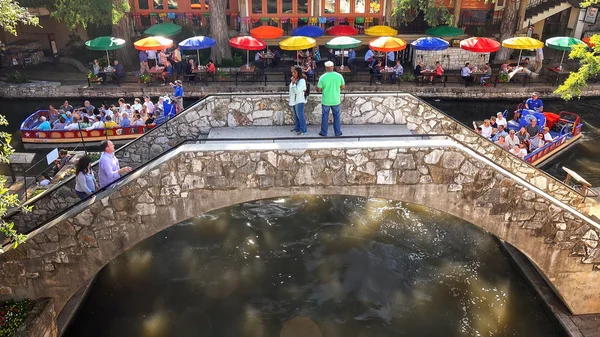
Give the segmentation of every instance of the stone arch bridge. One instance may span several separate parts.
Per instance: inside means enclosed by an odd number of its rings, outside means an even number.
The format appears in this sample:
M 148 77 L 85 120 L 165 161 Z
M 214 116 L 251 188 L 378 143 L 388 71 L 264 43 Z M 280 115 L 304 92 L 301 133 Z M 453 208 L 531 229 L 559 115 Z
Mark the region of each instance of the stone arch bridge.
M 516 247 L 532 260 L 574 314 L 600 313 L 600 254 L 598 244 L 599 227 L 568 204 L 570 199 L 560 199 L 559 187 L 539 176 L 529 179 L 531 167 L 522 165 L 518 160 L 507 159 L 503 166 L 451 137 L 431 137 L 423 139 L 398 139 L 302 143 L 290 142 L 236 144 L 191 142 L 175 147 L 88 202 L 74 207 L 30 234 L 27 242 L 0 255 L 0 298 L 53 297 L 58 313 L 78 289 L 110 261 L 140 241 L 170 226 L 208 211 L 247 201 L 303 194 L 335 194 L 385 198 L 419 204 L 452 214 L 483 228 Z

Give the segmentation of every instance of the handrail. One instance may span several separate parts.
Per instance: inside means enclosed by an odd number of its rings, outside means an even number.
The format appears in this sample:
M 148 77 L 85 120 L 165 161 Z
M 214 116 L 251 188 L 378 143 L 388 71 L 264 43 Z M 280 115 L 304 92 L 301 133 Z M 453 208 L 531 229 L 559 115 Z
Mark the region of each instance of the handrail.
M 270 141 L 274 143 L 281 140 L 298 140 L 298 137 L 286 136 L 288 137 L 268 138 L 238 138 L 234 139 L 228 138 L 207 139 L 203 140 L 193 139 L 187 139 L 180 142 L 171 148 L 155 156 L 144 165 L 139 166 L 116 180 L 111 184 L 100 189 L 85 199 L 81 200 L 51 217 L 23 234 L 29 234 L 58 219 L 74 208 L 87 202 L 91 199 L 107 191 L 114 189 L 110 193 L 118 190 L 113 188 L 120 183 L 128 179 L 134 174 L 142 170 L 146 169 L 148 164 L 155 162 L 175 151 L 184 145 L 192 143 L 198 144 L 215 142 L 248 141 Z M 510 175 L 512 174 L 514 178 L 522 181 L 533 188 L 539 190 L 545 194 L 547 193 L 523 179 L 508 171 L 483 154 L 462 141 L 449 134 L 411 134 L 407 135 L 381 135 L 359 136 L 344 136 L 336 137 L 336 139 L 364 140 L 386 138 L 394 138 L 398 139 L 413 138 L 429 139 L 442 137 L 453 141 L 478 156 L 497 171 L 506 172 Z M 548 194 L 548 198 L 555 203 L 557 202 L 563 205 L 565 209 L 574 214 L 598 227 L 596 223 L 589 219 L 578 211 L 552 196 Z M 317 139 L 323 141 L 323 137 L 304 137 L 301 139 Z

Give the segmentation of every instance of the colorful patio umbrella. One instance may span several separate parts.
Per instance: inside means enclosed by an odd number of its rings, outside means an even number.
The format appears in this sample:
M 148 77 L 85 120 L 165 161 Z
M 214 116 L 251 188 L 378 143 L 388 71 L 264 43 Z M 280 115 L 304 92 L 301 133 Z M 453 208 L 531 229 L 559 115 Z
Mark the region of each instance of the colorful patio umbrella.
M 285 39 L 279 43 L 280 48 L 283 50 L 295 51 L 308 49 L 316 46 L 316 40 L 312 38 L 303 36 L 294 36 Z
M 398 34 L 397 30 L 391 27 L 383 25 L 376 25 L 378 26 L 373 26 L 366 29 L 365 30 L 365 34 L 371 36 L 393 36 Z
M 342 61 L 341 67 L 343 70 L 343 61 L 344 49 L 355 48 L 361 45 L 363 43 L 359 40 L 348 36 L 340 36 L 332 39 L 324 45 L 331 49 L 341 49 L 341 53 Z
M 559 67 L 562 67 L 563 59 L 564 61 L 564 56 L 566 51 L 571 51 L 572 47 L 576 45 L 586 45 L 586 43 L 576 38 L 570 37 L 554 37 L 546 40 L 545 45 L 553 49 L 559 50 L 563 51 Z
M 308 25 L 304 25 L 306 26 L 299 27 L 293 30 L 292 32 L 292 36 L 302 36 L 314 38 L 320 37 L 320 36 L 324 35 L 325 31 L 321 28 L 317 26 Z
M 396 52 L 405 49 L 407 45 L 405 41 L 399 38 L 386 36 L 382 36 L 370 42 L 369 45 L 370 49 L 381 52 Z M 388 58 L 386 56 L 385 61 L 386 68 L 387 66 L 387 62 Z
M 593 48 L 595 45 L 590 42 L 590 37 L 586 37 L 581 40 L 589 46 L 589 47 Z
M 497 41 L 488 38 L 482 37 L 470 37 L 472 38 L 465 39 L 460 42 L 460 47 L 465 50 L 478 53 L 490 53 L 498 51 L 501 47 L 501 44 Z
M 411 43 L 412 47 L 417 50 L 430 51 L 440 51 L 449 48 L 449 43 L 442 39 L 434 37 L 424 37 L 416 40 Z
M 173 41 L 169 39 L 159 36 L 150 37 L 144 38 L 135 42 L 134 45 L 135 49 L 140 50 L 161 50 L 172 47 Z
M 334 36 L 353 36 L 358 34 L 358 30 L 354 28 L 347 25 L 337 25 L 326 30 L 326 34 Z
M 200 59 L 199 54 L 199 50 L 209 48 L 216 45 L 216 41 L 211 38 L 203 36 L 195 36 L 180 42 L 179 45 L 181 50 L 196 50 L 197 52 L 198 62 Z
M 240 36 L 238 37 L 234 37 L 229 40 L 229 45 L 235 48 L 247 51 L 247 62 L 246 67 L 249 68 L 249 51 L 251 50 L 255 51 L 262 50 L 266 48 L 266 43 L 263 41 L 250 36 Z
M 126 41 L 122 39 L 114 37 L 106 36 L 102 36 L 85 42 L 86 48 L 90 50 L 101 51 L 106 51 L 108 64 L 110 67 L 110 62 L 108 50 L 114 50 L 119 49 L 125 46 Z
M 144 31 L 144 34 L 148 35 L 165 36 L 172 36 L 176 35 L 182 31 L 182 27 L 179 25 L 173 23 L 167 22 L 168 23 L 163 23 L 157 24 L 149 28 Z
M 284 33 L 283 29 L 277 27 L 271 26 L 259 26 L 259 27 L 251 29 L 250 31 L 250 35 L 255 38 L 264 40 L 267 39 L 272 39 L 276 38 L 281 37 Z
M 543 42 L 533 38 L 529 37 L 513 37 L 502 41 L 502 46 L 506 48 L 512 49 L 519 50 L 519 57 L 516 63 L 520 63 L 521 56 L 522 54 L 522 50 L 527 49 L 536 49 L 543 48 L 544 44 Z
M 430 28 L 426 30 L 426 34 L 431 36 L 438 37 L 452 37 L 459 36 L 464 34 L 464 30 L 461 29 L 456 27 L 446 26 L 438 26 L 436 27 Z

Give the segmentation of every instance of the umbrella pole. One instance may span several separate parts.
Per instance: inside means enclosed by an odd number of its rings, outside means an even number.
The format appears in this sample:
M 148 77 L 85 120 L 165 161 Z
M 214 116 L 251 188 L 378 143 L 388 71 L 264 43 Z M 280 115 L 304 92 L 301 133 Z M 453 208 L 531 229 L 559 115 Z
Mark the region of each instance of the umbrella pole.
M 565 51 L 563 51 L 560 64 L 559 67 L 560 68 L 562 68 L 562 64 L 564 59 Z
M 200 60 L 199 53 L 199 49 L 197 49 L 197 65 L 195 66 L 199 66 Z
M 519 53 L 519 57 L 517 61 L 517 66 L 521 65 L 520 64 L 522 52 L 522 48 Z
M 247 61 L 246 68 L 249 69 L 249 50 L 247 50 Z
M 106 50 L 107 56 L 107 66 L 110 67 L 110 63 L 109 54 L 108 50 Z

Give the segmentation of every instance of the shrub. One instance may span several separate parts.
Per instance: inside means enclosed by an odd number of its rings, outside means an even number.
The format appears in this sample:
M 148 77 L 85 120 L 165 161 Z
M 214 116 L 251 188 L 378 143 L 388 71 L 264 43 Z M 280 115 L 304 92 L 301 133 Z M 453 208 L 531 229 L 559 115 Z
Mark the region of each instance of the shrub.
M 25 74 L 18 71 L 14 71 L 16 72 L 10 73 L 7 76 L 7 81 L 10 83 L 28 83 L 29 81 L 26 75 Z
M 410 73 L 406 73 L 404 74 L 403 74 L 401 78 L 400 78 L 402 82 L 409 82 L 414 81 L 414 75 Z
M 17 302 L 11 301 L 1 304 L 0 305 L 0 337 L 10 337 L 14 335 L 16 330 L 25 320 L 27 316 L 34 306 L 34 302 L 30 300 L 24 300 Z
M 146 72 L 144 72 L 140 74 L 138 78 L 139 78 L 140 83 L 149 83 L 151 80 L 151 75 Z

